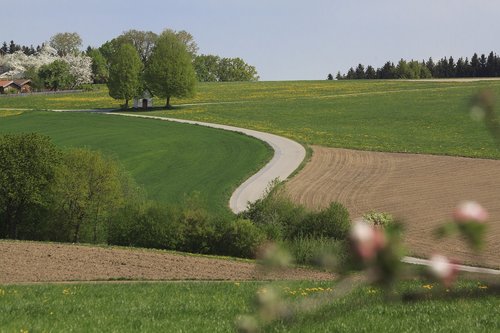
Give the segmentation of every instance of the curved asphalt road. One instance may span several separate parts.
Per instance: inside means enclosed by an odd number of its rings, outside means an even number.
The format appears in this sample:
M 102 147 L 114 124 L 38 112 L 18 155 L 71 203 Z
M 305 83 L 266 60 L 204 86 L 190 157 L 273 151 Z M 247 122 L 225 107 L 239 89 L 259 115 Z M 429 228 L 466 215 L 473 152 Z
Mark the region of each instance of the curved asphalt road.
M 289 177 L 299 166 L 305 158 L 306 154 L 304 147 L 296 142 L 286 138 L 272 134 L 231 126 L 179 119 L 141 115 L 118 113 L 114 112 L 105 114 L 113 115 L 126 116 L 160 120 L 198 125 L 230 131 L 242 133 L 246 135 L 254 137 L 267 143 L 274 149 L 274 157 L 266 165 L 237 188 L 233 193 L 230 199 L 229 205 L 231 210 L 235 213 L 239 213 L 246 210 L 248 204 L 257 200 L 264 196 L 269 185 L 275 179 L 282 181 Z

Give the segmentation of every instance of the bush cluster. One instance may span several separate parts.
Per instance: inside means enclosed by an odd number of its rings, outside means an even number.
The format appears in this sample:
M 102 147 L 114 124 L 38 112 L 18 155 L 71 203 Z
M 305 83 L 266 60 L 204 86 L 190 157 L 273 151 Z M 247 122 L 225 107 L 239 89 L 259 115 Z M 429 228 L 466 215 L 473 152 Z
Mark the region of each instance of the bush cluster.
M 299 237 L 342 239 L 346 238 L 350 225 L 350 220 L 348 211 L 344 206 L 336 202 L 332 203 L 326 208 L 320 211 L 311 211 L 300 205 L 294 203 L 279 193 L 270 194 L 250 205 L 247 211 L 242 214 L 243 217 L 251 220 L 264 231 L 269 239 L 278 241 L 295 239 Z
M 180 204 L 169 205 L 147 200 L 145 193 L 121 167 L 116 160 L 105 157 L 101 153 L 82 148 L 63 150 L 56 147 L 48 137 L 37 134 L 0 135 L 0 238 L 59 241 L 64 242 L 106 243 L 112 245 L 133 246 L 252 258 L 261 244 L 267 240 L 287 242 L 300 252 L 303 263 L 310 262 L 317 245 L 313 244 L 317 239 L 319 245 L 346 238 L 349 227 L 349 213 L 340 203 L 334 203 L 319 212 L 309 211 L 282 196 L 273 194 L 250 205 L 246 212 L 236 217 L 231 215 L 215 216 L 208 213 L 198 193 L 187 196 Z
M 265 240 L 264 233 L 250 221 L 242 219 L 234 220 L 228 217 L 211 215 L 199 204 L 164 205 L 156 202 L 148 201 L 140 204 L 133 204 L 125 206 L 114 216 L 110 219 L 107 244 L 117 245 L 143 247 L 182 251 L 191 253 L 214 254 L 248 258 L 254 258 L 258 246 Z M 191 198 L 198 197 L 194 194 Z

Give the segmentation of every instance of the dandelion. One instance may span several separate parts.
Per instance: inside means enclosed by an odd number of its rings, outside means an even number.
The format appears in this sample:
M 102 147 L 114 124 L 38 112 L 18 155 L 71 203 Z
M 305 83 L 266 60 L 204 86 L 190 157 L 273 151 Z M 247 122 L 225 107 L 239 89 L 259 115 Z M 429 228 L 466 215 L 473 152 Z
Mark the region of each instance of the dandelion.
M 433 287 L 433 285 L 428 284 L 421 286 L 425 289 L 431 290 Z

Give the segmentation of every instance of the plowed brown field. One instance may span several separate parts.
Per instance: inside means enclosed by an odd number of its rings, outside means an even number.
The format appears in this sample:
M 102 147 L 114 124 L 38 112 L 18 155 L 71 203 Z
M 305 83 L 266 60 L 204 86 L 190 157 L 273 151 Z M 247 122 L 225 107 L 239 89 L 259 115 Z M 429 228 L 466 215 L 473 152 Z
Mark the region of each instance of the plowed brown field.
M 406 227 L 405 240 L 411 254 L 426 257 L 437 252 L 444 253 L 461 262 L 476 265 L 484 265 L 499 269 L 500 265 L 500 161 L 454 157 L 410 154 L 369 152 L 320 147 L 314 146 L 312 159 L 299 174 L 286 185 L 287 193 L 292 200 L 314 209 L 327 206 L 330 202 L 337 201 L 345 205 L 354 219 L 368 211 L 388 212 L 404 220 Z M 434 237 L 433 230 L 444 221 L 449 220 L 454 207 L 462 200 L 474 200 L 480 202 L 490 213 L 489 227 L 487 237 L 487 246 L 480 256 L 470 251 L 466 245 L 457 239 L 442 241 Z
M 135 249 L 111 248 L 31 242 L 0 241 L 0 284 L 11 283 L 86 281 L 133 280 L 259 280 L 263 279 L 316 280 L 329 280 L 333 278 L 332 274 L 300 268 L 287 270 L 266 275 L 254 263 L 241 261 L 220 259 L 207 257 L 184 255 L 158 251 Z

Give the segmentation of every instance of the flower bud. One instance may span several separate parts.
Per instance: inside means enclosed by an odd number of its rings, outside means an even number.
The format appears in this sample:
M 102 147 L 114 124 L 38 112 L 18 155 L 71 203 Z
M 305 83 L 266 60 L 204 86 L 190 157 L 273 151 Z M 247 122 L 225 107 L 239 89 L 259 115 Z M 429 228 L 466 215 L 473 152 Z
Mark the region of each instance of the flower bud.
M 487 211 L 478 203 L 474 201 L 464 201 L 459 204 L 455 209 L 453 215 L 454 220 L 458 223 L 473 222 L 478 222 L 482 223 L 486 221 L 489 216 Z
M 457 275 L 458 271 L 457 265 L 453 263 L 444 256 L 442 255 L 436 254 L 431 257 L 430 261 L 430 265 L 429 267 L 430 271 L 434 277 L 442 281 L 445 287 L 450 287 L 454 281 Z

